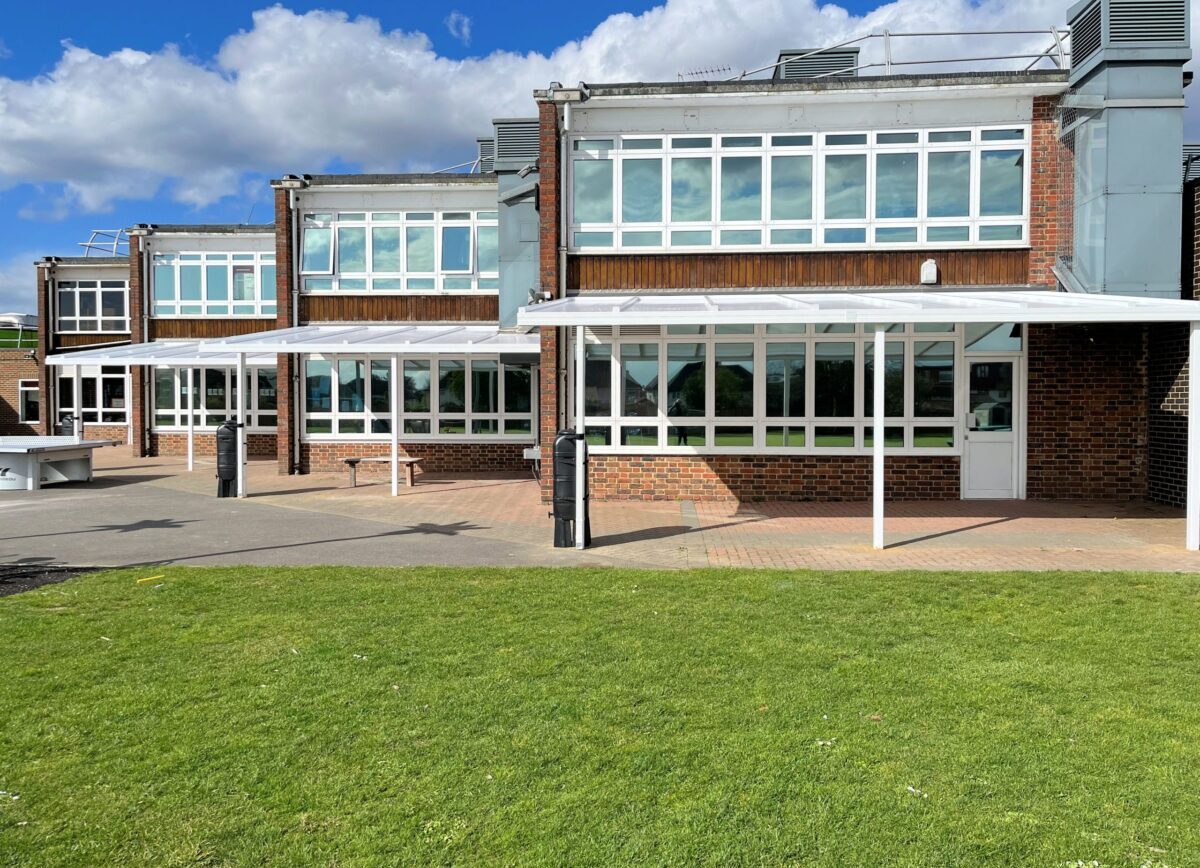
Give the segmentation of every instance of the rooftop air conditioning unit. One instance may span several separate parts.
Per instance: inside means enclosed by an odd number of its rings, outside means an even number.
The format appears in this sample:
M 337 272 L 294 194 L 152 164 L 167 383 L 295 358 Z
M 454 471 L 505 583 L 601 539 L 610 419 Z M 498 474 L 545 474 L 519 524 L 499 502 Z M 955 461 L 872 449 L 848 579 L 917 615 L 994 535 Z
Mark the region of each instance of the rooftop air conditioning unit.
M 1186 0 L 1083 0 L 1067 11 L 1072 34 L 1072 79 L 1078 80 L 1107 55 L 1107 60 L 1141 62 L 1149 59 L 1177 59 L 1173 53 L 1188 51 L 1189 4 Z M 1165 58 L 1164 52 L 1172 57 Z

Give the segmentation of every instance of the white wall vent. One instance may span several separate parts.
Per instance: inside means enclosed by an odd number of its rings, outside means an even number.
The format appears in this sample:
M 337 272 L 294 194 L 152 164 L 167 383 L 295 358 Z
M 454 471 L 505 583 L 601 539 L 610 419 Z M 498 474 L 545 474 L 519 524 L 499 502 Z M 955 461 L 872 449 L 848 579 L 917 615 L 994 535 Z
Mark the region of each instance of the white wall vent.
M 844 47 L 824 50 L 808 49 L 785 49 L 780 52 L 773 77 L 777 81 L 801 80 L 822 77 L 837 78 L 858 76 L 856 68 L 859 64 L 859 47 Z

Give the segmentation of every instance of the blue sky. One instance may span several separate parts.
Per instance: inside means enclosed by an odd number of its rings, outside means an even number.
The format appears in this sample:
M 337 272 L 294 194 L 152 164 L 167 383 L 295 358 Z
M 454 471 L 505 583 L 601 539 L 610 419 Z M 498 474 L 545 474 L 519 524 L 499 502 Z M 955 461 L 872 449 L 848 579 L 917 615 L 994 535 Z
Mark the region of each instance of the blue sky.
M 889 4 L 852 0 L 822 6 L 810 0 L 683 0 L 568 3 L 421 2 L 241 3 L 211 0 L 201 3 L 98 5 L 70 2 L 8 4 L 0 24 L 0 310 L 33 310 L 33 258 L 47 254 L 71 255 L 92 228 L 124 227 L 139 222 L 267 222 L 272 218 L 268 178 L 287 172 L 437 169 L 472 157 L 474 136 L 490 133 L 490 117 L 533 114 L 530 90 L 551 81 L 661 79 L 701 66 L 752 67 L 772 62 L 779 47 L 828 44 L 881 29 L 989 29 L 1062 24 L 1067 3 L 1042 0 L 895 0 Z

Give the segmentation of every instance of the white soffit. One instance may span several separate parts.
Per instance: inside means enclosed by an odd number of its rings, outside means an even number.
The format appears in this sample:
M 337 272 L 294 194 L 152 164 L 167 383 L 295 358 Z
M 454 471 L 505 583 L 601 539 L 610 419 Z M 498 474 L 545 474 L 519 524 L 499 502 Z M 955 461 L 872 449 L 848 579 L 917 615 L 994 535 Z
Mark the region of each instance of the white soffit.
M 353 353 L 391 355 L 459 354 L 470 355 L 538 354 L 541 343 L 536 335 L 501 332 L 497 326 L 421 325 L 311 325 L 246 335 L 201 341 L 200 350 L 222 353 L 301 353 L 306 354 Z
M 52 366 L 71 367 L 79 365 L 161 366 L 174 367 L 209 366 L 234 367 L 238 362 L 237 353 L 202 351 L 197 342 L 176 342 L 160 341 L 156 342 L 105 347 L 47 356 L 46 364 Z M 253 355 L 247 357 L 246 364 L 253 366 L 273 366 L 278 361 L 274 355 Z
M 849 293 L 845 292 L 625 295 L 584 294 L 520 308 L 517 323 L 523 327 L 557 326 L 666 325 L 805 323 L 981 323 L 1004 322 L 1035 323 L 1111 323 L 1200 321 L 1200 302 L 1181 300 L 1029 290 L 1007 291 Z

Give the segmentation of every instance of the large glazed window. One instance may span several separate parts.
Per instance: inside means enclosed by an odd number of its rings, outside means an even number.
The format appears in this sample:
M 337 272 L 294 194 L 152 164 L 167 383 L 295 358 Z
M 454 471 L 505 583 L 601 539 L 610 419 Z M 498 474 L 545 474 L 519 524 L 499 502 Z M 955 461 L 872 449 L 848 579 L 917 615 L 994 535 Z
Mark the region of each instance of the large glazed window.
M 687 326 L 614 328 L 586 335 L 584 426 L 588 441 L 599 452 L 795 452 L 863 454 L 873 445 L 874 326 L 779 324 L 762 326 Z M 965 328 L 948 324 L 885 325 L 887 335 L 884 379 L 885 447 L 890 453 L 951 455 L 961 452 L 961 374 L 964 343 L 982 340 L 981 334 L 1005 335 L 1001 351 L 1020 352 L 1020 332 L 1010 324 Z
M 867 132 L 637 135 L 573 138 L 569 162 L 568 247 L 575 252 L 697 250 L 911 249 L 950 247 L 1019 247 L 1028 245 L 1030 127 L 975 127 Z
M 81 366 L 77 377 L 74 369 L 69 373 L 59 373 L 56 393 L 58 421 L 68 414 L 80 419 L 85 423 L 124 424 L 128 422 L 127 371 L 123 366 Z
M 128 280 L 60 280 L 55 282 L 54 300 L 56 316 L 56 331 L 62 333 L 129 332 L 128 303 Z
M 276 270 L 274 253 L 239 252 L 164 252 L 153 254 L 151 276 L 152 313 L 156 317 L 274 317 L 276 313 Z
M 498 211 L 330 211 L 305 213 L 302 220 L 301 265 L 302 290 L 307 293 L 423 293 L 494 291 L 499 290 Z
M 398 437 L 409 440 L 482 440 L 505 439 L 530 443 L 534 436 L 535 382 L 531 365 L 505 363 L 497 359 L 442 358 L 400 359 L 400 404 Z M 302 428 L 306 437 L 317 439 L 380 439 L 390 435 L 394 417 L 391 402 L 391 360 L 350 356 L 310 357 L 302 360 L 306 395 Z
M 199 429 L 212 430 L 223 422 L 237 417 L 237 381 L 235 368 L 197 368 L 192 370 L 193 394 L 191 403 L 194 413 L 193 426 Z M 154 382 L 152 415 L 155 430 L 186 429 L 189 402 L 187 392 L 188 370 L 175 368 L 153 368 Z M 275 430 L 277 422 L 276 367 L 252 368 L 246 370 L 247 404 L 245 409 L 248 430 Z

